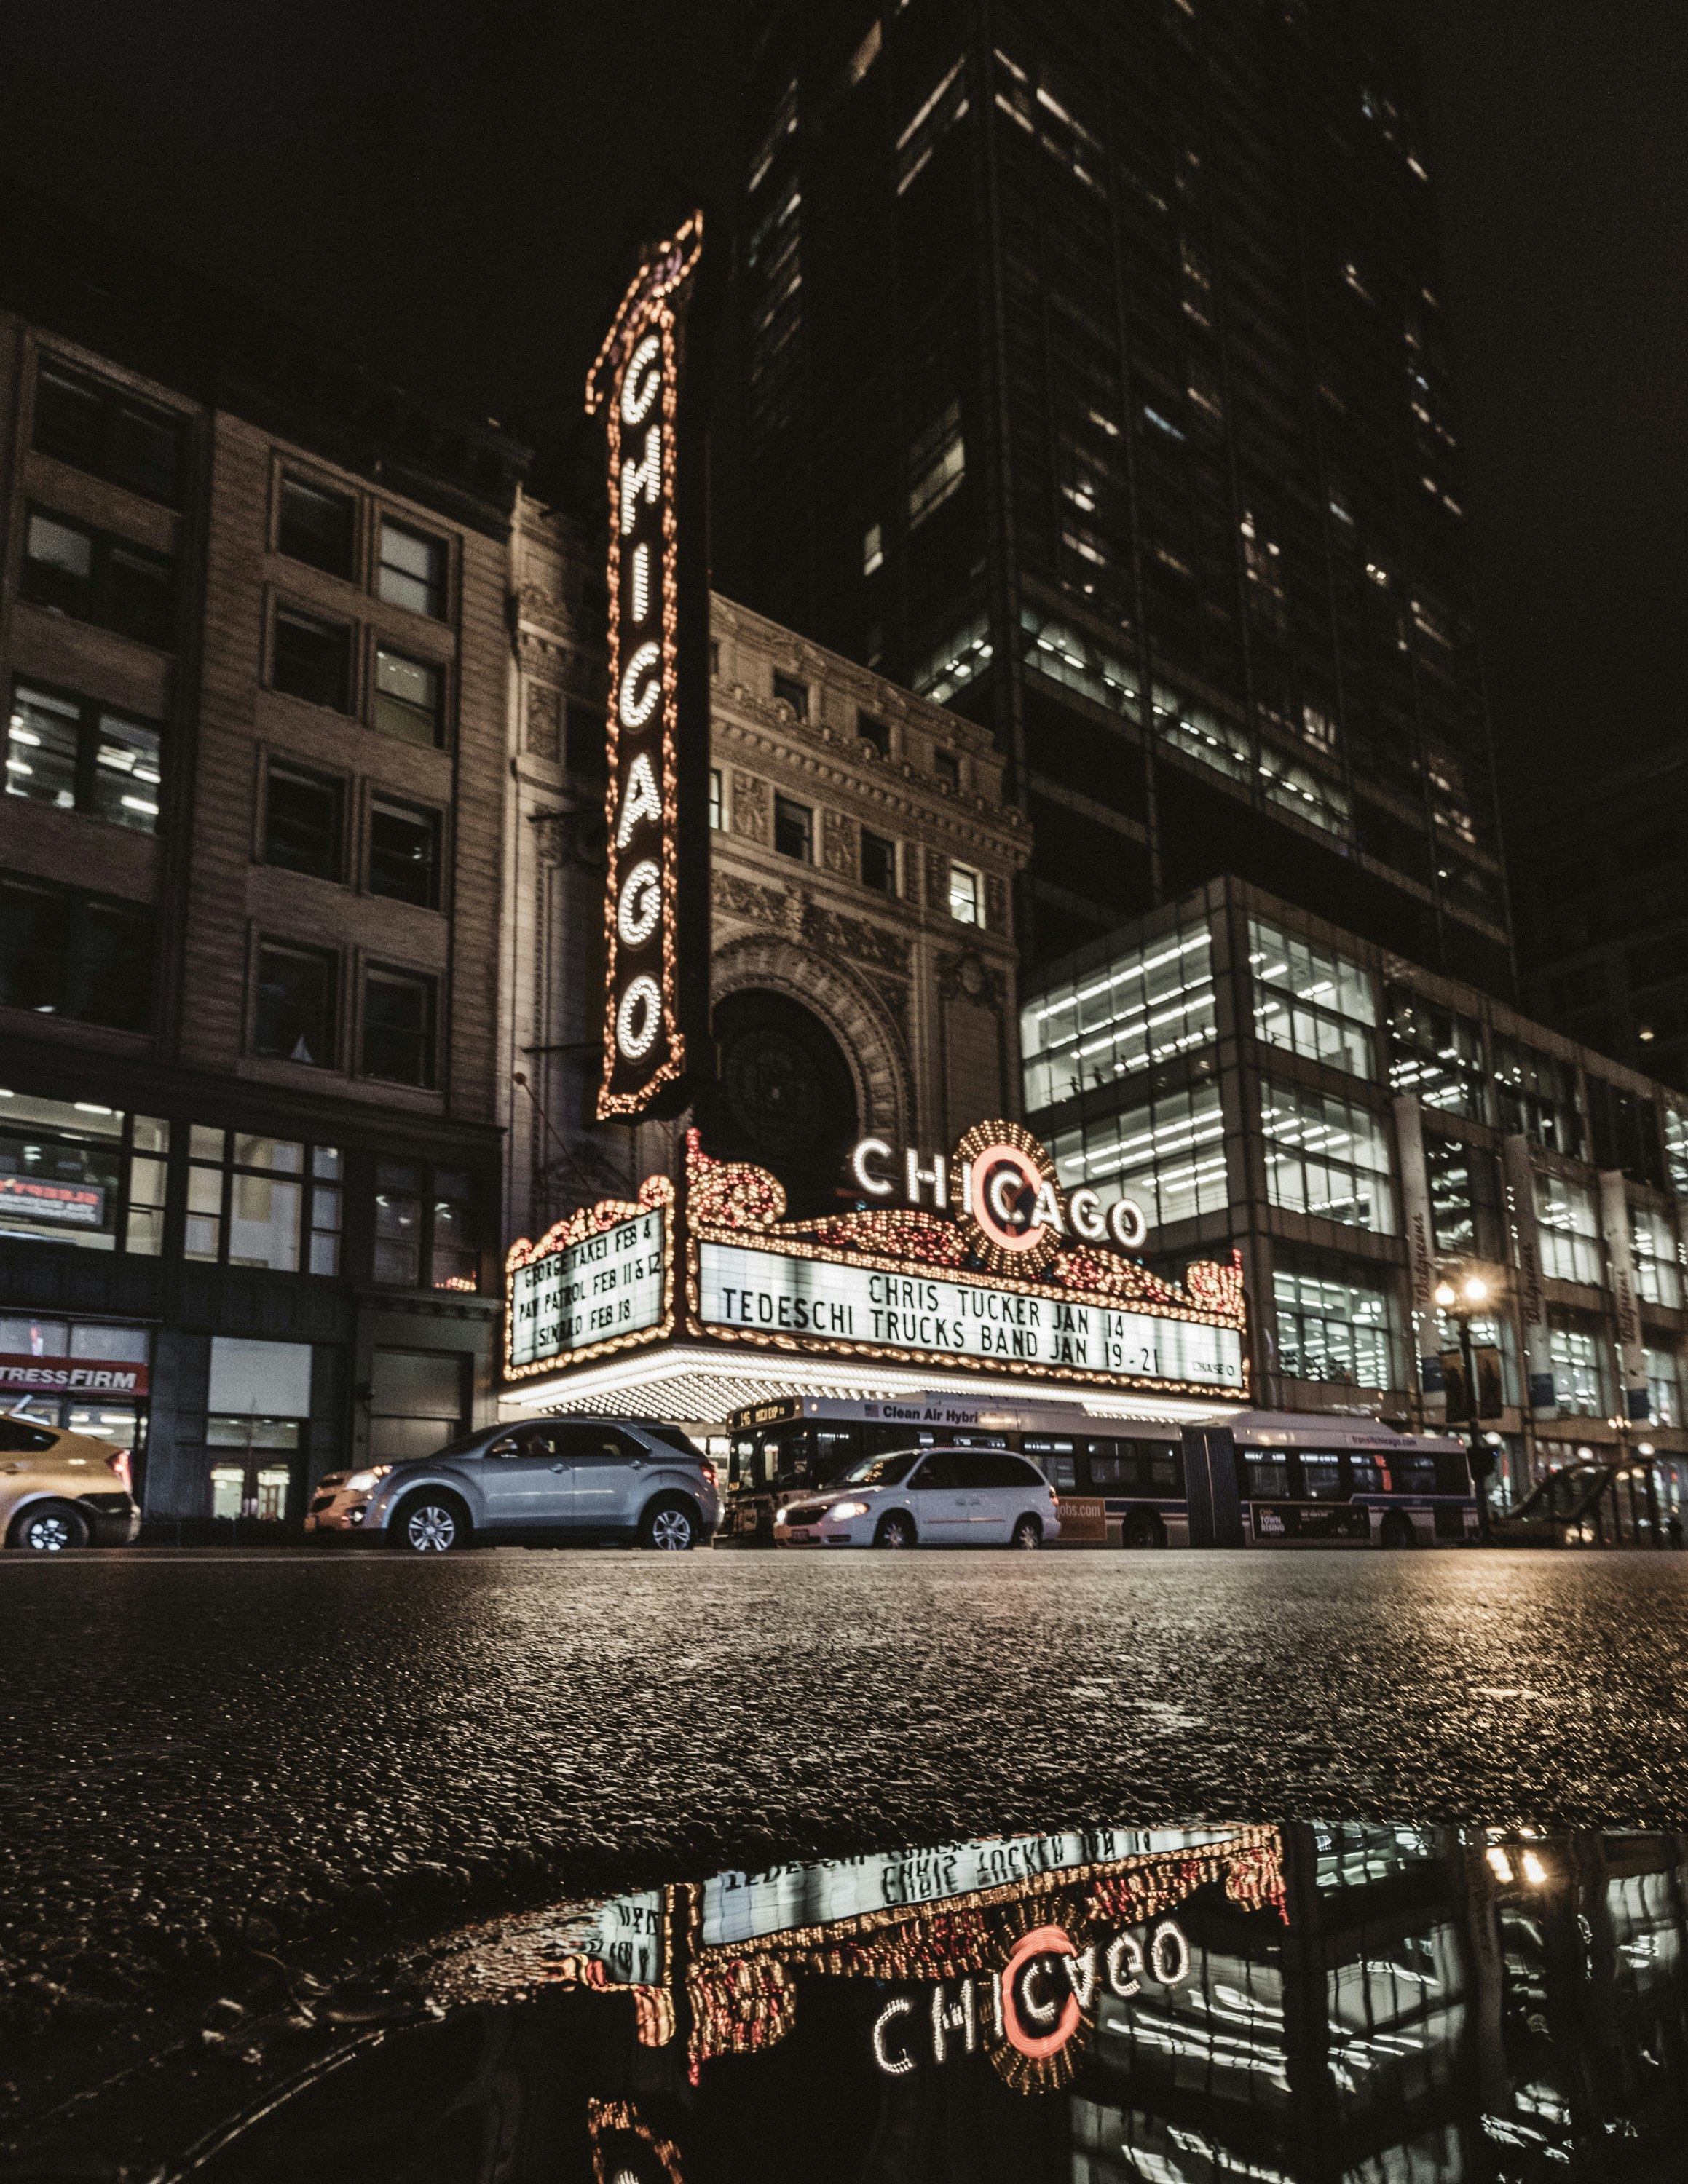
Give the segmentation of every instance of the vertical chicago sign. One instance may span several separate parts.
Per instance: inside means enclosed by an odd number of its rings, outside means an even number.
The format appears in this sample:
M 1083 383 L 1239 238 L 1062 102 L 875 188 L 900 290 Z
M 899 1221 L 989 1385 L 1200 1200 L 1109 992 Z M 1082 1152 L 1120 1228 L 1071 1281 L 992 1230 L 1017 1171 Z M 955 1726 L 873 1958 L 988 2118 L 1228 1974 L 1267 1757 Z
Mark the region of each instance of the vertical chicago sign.
M 586 382 L 587 413 L 604 412 L 607 429 L 609 701 L 604 1046 L 597 1117 L 625 1120 L 679 1112 L 698 1075 L 707 1073 L 707 925 L 708 599 L 701 420 L 701 332 L 692 297 L 701 247 L 701 214 L 695 214 L 647 256 L 623 298 Z

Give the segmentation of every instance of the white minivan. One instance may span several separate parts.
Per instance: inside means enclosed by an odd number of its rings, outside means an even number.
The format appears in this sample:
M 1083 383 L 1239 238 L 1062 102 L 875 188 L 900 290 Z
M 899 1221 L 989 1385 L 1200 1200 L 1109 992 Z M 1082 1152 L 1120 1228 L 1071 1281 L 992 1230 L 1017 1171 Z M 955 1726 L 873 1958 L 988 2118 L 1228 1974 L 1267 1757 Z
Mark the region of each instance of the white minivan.
M 1035 1550 L 1057 1536 L 1060 1529 L 1054 1491 L 1036 1465 L 1004 1448 L 918 1448 L 874 1455 L 857 1462 L 822 1493 L 789 1502 L 774 1516 L 775 1545 L 785 1546 L 1008 1546 Z

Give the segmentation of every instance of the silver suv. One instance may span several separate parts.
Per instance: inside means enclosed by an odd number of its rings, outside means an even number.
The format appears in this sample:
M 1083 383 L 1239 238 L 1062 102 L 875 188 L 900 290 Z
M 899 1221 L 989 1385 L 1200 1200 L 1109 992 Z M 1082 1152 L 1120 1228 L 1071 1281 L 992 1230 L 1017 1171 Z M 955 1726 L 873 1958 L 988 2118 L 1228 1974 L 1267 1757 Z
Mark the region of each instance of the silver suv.
M 417 1553 L 443 1552 L 478 1545 L 550 1545 L 615 1541 L 681 1551 L 709 1540 L 719 1518 L 714 1467 L 695 1445 L 674 1426 L 646 1421 L 546 1418 L 471 1433 L 429 1456 L 324 1477 L 305 1520 L 305 1535 L 316 1541 L 387 1545 Z

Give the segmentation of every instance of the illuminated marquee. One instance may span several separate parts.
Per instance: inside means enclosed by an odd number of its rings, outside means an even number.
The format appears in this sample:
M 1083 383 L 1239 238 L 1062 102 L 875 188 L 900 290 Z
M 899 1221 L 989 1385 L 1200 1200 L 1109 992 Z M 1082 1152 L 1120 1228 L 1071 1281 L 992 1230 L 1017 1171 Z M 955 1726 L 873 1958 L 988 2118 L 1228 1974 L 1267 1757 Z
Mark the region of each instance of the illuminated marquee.
M 1047 1153 L 1020 1126 L 999 1120 L 975 1126 L 951 1160 L 926 1161 L 925 1188 L 936 1188 L 936 1206 L 882 1206 L 789 1222 L 783 1187 L 769 1171 L 705 1155 L 696 1130 L 687 1133 L 683 1190 L 660 1177 L 642 1186 L 640 1206 L 613 1200 L 579 1213 L 538 1245 L 517 1244 L 508 1258 L 506 1371 L 517 1379 L 674 1334 L 712 1346 L 956 1368 L 975 1373 L 1237 1401 L 1249 1388 L 1241 1262 L 1194 1262 L 1175 1284 L 1094 1236 L 1127 1226 L 1082 1204 L 1094 1194 L 1059 1192 Z M 663 1217 L 647 1237 L 634 1217 L 661 1206 Z M 931 1172 L 960 1178 L 959 1206 Z M 595 1238 L 618 1229 L 626 1240 L 611 1249 Z
M 650 254 L 623 298 L 586 382 L 587 413 L 603 410 L 607 428 L 609 687 L 605 1019 L 597 1114 L 600 1120 L 676 1111 L 685 1098 L 685 1082 L 707 1052 L 708 688 L 706 670 L 708 604 L 698 459 L 681 466 L 685 315 L 702 244 L 700 213 Z
M 661 1177 L 646 1179 L 636 1201 L 604 1201 L 556 1224 L 536 1243 L 521 1240 L 507 1255 L 505 1364 L 506 1378 L 523 1379 L 563 1364 L 600 1357 L 672 1330 L 674 1300 L 673 1184 Z

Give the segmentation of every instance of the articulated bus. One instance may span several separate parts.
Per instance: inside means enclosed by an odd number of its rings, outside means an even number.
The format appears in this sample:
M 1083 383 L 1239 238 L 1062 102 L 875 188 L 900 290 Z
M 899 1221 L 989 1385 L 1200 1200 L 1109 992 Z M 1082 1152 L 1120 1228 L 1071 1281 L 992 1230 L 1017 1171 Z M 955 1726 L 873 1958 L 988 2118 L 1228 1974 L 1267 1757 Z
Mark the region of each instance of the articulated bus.
M 1047 1403 L 971 1404 L 936 1396 L 894 1402 L 796 1396 L 741 1411 L 733 1418 L 722 1543 L 773 1544 L 774 1511 L 787 1501 L 828 1486 L 860 1457 L 919 1446 L 1011 1448 L 1042 1468 L 1057 1496 L 1061 1546 L 1150 1548 L 1175 1546 L 1445 1546 L 1476 1540 L 1478 1519 L 1467 1453 L 1456 1439 L 1406 1436 L 1369 1419 L 1244 1412 L 1199 1427 L 1170 1419 L 1111 1419 Z

